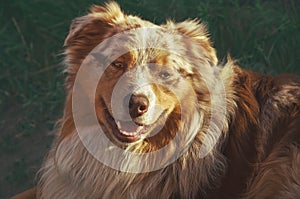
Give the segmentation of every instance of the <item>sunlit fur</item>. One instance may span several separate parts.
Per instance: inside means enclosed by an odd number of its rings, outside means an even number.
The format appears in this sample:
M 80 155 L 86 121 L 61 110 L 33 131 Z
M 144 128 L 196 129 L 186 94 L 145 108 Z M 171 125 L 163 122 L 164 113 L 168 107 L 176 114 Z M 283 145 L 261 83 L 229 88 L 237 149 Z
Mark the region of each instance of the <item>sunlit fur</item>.
M 190 83 L 197 98 L 188 98 L 187 104 L 183 104 L 180 111 L 175 108 L 169 116 L 167 123 L 158 136 L 144 141 L 136 145 L 129 145 L 127 149 L 142 152 L 155 150 L 170 141 L 177 130 L 187 136 L 187 140 L 192 142 L 182 156 L 170 165 L 157 171 L 139 174 L 122 172 L 107 167 L 93 157 L 83 145 L 76 131 L 72 114 L 72 90 L 77 72 L 83 60 L 91 50 L 105 39 L 119 32 L 142 27 L 158 27 L 158 26 L 134 16 L 123 14 L 116 3 L 109 3 L 105 7 L 93 6 L 89 14 L 75 19 L 71 25 L 70 32 L 65 42 L 67 48 L 65 52 L 68 77 L 66 81 L 67 97 L 60 132 L 40 172 L 40 179 L 37 189 L 37 197 L 45 199 L 86 198 L 184 198 L 188 199 L 195 198 L 292 198 L 300 195 L 300 157 L 299 147 L 300 111 L 300 98 L 299 79 L 293 76 L 275 78 L 254 73 L 241 69 L 229 57 L 228 62 L 223 66 L 217 66 L 216 53 L 209 39 L 205 26 L 196 20 L 190 20 L 179 23 L 169 21 L 160 27 L 166 31 L 174 34 L 174 38 L 166 38 L 165 42 L 183 51 L 179 53 L 189 53 L 192 60 L 176 57 L 178 70 Z M 130 167 L 135 163 L 134 156 L 129 155 L 126 159 L 119 161 L 124 168 Z M 177 34 L 182 34 L 191 39 L 191 43 L 184 43 L 175 39 Z M 205 83 L 201 74 L 197 73 L 196 67 L 202 67 L 208 77 Z M 101 104 L 95 104 L 100 123 L 103 117 Z M 96 93 L 109 99 L 109 90 L 100 90 Z M 84 135 L 91 139 L 92 126 L 86 128 Z M 207 149 L 209 153 L 205 157 L 201 156 L 201 148 Z M 214 111 L 219 113 L 210 122 L 210 117 Z M 143 51 L 143 57 L 151 57 L 147 52 Z M 101 145 L 96 145 L 95 148 L 103 152 Z M 212 89 L 210 93 L 206 85 L 210 85 Z M 213 109 L 211 104 L 217 104 Z M 226 112 L 219 111 L 226 108 Z M 225 104 L 220 103 L 225 100 Z

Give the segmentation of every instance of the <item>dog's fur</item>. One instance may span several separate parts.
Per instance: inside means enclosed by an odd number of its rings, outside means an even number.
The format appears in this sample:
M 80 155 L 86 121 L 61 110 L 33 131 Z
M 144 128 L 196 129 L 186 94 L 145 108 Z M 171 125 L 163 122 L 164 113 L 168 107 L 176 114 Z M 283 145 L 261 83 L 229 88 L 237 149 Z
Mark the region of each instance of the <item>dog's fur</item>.
M 137 43 L 147 39 L 155 44 L 165 42 L 177 49 L 180 54 L 192 54 L 186 58 L 155 50 L 150 53 L 146 51 L 132 52 L 121 57 L 119 61 L 131 66 L 144 63 L 140 60 L 167 65 L 176 65 L 176 69 L 192 86 L 197 98 L 190 97 L 188 87 L 174 87 L 182 90 L 184 100 L 179 111 L 178 100 L 159 86 L 154 89 L 157 97 L 164 100 L 158 102 L 169 110 L 166 124 L 159 134 L 135 144 L 130 150 L 141 152 L 155 151 L 170 142 L 179 128 L 188 137 L 195 136 L 187 150 L 176 161 L 162 169 L 146 173 L 130 173 L 117 171 L 102 164 L 91 155 L 83 145 L 77 134 L 72 113 L 72 91 L 77 73 L 82 62 L 93 49 L 105 39 L 117 33 L 138 28 L 158 26 L 134 16 L 123 14 L 116 3 L 109 3 L 105 7 L 93 6 L 89 14 L 74 20 L 65 43 L 67 47 L 65 52 L 68 75 L 66 85 L 68 95 L 66 101 L 65 110 L 60 133 L 42 168 L 40 181 L 37 187 L 37 198 L 49 199 L 82 198 L 243 198 L 300 198 L 300 79 L 292 74 L 275 77 L 264 75 L 241 69 L 229 58 L 225 66 L 217 66 L 217 57 L 209 39 L 204 25 L 194 20 L 177 23 L 170 21 L 158 28 L 163 31 L 168 32 L 173 38 L 160 38 L 156 41 L 150 34 L 136 35 L 132 38 Z M 115 76 L 109 72 L 100 81 L 104 87 L 98 88 L 95 106 L 99 122 L 105 126 L 104 105 L 110 100 Z M 221 112 L 213 119 L 213 128 L 208 127 L 213 111 L 222 110 L 223 105 L 227 108 L 224 116 Z M 196 67 L 202 67 L 208 77 L 204 82 L 202 75 L 197 72 Z M 134 163 L 134 157 L 128 156 L 128 160 L 120 160 L 126 166 Z M 178 40 L 178 33 L 190 38 L 190 42 Z M 205 157 L 201 157 L 200 150 L 202 146 L 209 150 Z M 213 102 L 211 96 L 209 85 L 215 94 Z M 212 110 L 212 103 L 217 104 L 216 110 Z M 219 103 L 223 97 L 226 104 Z M 110 128 L 105 133 L 110 136 Z M 191 129 L 196 130 L 194 135 Z

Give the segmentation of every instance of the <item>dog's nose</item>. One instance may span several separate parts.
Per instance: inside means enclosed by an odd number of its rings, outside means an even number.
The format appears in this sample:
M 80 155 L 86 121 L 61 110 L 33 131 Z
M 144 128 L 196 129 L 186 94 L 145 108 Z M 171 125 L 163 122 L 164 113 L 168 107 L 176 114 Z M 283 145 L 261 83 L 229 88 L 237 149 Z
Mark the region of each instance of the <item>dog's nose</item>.
M 149 102 L 148 98 L 144 95 L 131 95 L 129 102 L 129 112 L 131 117 L 134 118 L 138 117 L 142 115 L 148 111 L 149 106 Z

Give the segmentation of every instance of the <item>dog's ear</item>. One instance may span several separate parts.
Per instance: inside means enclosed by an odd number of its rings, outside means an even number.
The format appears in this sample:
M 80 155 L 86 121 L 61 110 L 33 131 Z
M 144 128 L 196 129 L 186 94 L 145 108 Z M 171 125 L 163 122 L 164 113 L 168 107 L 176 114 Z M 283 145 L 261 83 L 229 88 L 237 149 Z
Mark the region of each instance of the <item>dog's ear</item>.
M 105 5 L 105 7 L 95 5 L 91 7 L 89 14 L 81 17 L 75 18 L 72 22 L 70 28 L 69 33 L 64 42 L 64 46 L 72 46 L 78 40 L 84 40 L 84 43 L 90 39 L 94 36 L 98 36 L 98 38 L 104 38 L 108 31 L 116 24 L 121 21 L 124 21 L 124 15 L 121 10 L 118 4 L 114 2 L 110 2 Z
M 190 38 L 192 42 L 196 42 L 196 43 L 201 45 L 201 47 L 205 50 L 204 54 L 207 60 L 212 66 L 216 65 L 218 61 L 215 49 L 212 46 L 212 44 L 210 40 L 206 26 L 202 23 L 201 23 L 197 20 L 186 20 L 186 21 L 175 23 L 171 21 L 167 21 L 166 25 L 166 28 L 175 30 L 179 33 Z
M 70 27 L 70 30 L 64 44 L 67 47 L 64 53 L 66 55 L 65 59 L 66 67 L 65 72 L 68 74 L 66 78 L 66 89 L 71 88 L 75 79 L 75 76 L 82 62 L 89 53 L 99 44 L 104 40 L 117 33 L 118 25 L 123 23 L 125 20 L 125 16 L 118 5 L 117 3 L 111 2 L 102 7 L 100 6 L 92 6 L 89 13 L 87 15 L 74 19 Z

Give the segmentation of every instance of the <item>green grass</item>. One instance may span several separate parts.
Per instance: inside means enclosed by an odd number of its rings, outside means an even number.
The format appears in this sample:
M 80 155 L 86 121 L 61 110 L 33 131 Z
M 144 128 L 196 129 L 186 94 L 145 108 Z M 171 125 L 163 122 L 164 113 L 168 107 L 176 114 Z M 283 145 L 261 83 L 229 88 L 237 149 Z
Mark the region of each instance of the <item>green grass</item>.
M 82 0 L 63 1 L 40 0 L 2 0 L 0 8 L 0 157 L 0 198 L 5 198 L 26 188 L 33 184 L 34 174 L 39 167 L 45 153 L 48 149 L 53 136 L 47 134 L 52 131 L 55 121 L 61 116 L 64 97 L 63 84 L 64 78 L 62 61 L 63 41 L 67 34 L 71 20 L 77 16 L 84 15 L 91 4 L 102 4 L 102 1 Z M 237 60 L 241 66 L 257 71 L 271 74 L 286 73 L 300 74 L 300 36 L 300 3 L 296 0 L 253 1 L 249 0 L 205 0 L 201 1 L 195 0 L 155 0 L 149 1 L 143 0 L 119 1 L 123 10 L 129 13 L 136 14 L 155 23 L 162 23 L 167 19 L 173 19 L 179 21 L 189 18 L 198 18 L 207 23 L 219 57 L 221 61 L 229 53 Z

